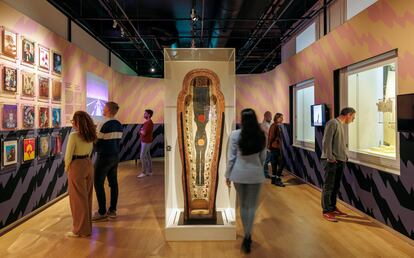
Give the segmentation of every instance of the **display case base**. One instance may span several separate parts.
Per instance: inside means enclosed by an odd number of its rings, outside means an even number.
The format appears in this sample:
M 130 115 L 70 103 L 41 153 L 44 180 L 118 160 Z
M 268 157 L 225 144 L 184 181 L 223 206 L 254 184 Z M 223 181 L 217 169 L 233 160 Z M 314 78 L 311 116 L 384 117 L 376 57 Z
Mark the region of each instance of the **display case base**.
M 199 224 L 183 225 L 183 210 L 179 209 L 174 209 L 171 213 L 170 217 L 166 226 L 165 231 L 166 241 L 194 241 L 211 240 L 209 241 L 236 240 L 236 234 L 235 213 L 234 209 L 229 209 L 217 210 L 217 223 L 214 225 L 205 225 Z

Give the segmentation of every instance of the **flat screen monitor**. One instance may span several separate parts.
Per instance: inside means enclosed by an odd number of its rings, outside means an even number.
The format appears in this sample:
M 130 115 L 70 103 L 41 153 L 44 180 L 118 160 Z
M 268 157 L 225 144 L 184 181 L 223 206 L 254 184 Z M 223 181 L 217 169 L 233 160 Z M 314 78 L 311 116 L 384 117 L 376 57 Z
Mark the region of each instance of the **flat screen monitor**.
M 399 132 L 414 132 L 414 94 L 407 94 L 405 95 L 398 95 L 397 98 L 397 128 Z
M 316 105 L 312 105 L 311 108 L 311 126 L 324 126 L 328 117 L 328 113 L 327 106 L 324 104 L 318 104 Z

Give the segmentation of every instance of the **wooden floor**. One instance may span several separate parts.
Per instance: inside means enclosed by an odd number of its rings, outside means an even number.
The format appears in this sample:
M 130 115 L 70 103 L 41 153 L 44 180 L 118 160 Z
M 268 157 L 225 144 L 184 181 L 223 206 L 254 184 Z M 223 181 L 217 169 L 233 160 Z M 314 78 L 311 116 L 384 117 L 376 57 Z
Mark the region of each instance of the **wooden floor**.
M 239 217 L 237 221 L 237 241 L 183 242 L 165 242 L 164 237 L 164 183 L 163 170 L 164 162 L 154 162 L 155 176 L 137 179 L 138 169 L 133 162 L 121 163 L 119 171 L 119 181 L 120 191 L 117 221 L 102 222 L 94 224 L 92 236 L 88 238 L 68 238 L 63 235 L 71 229 L 71 216 L 67 197 L 63 199 L 6 234 L 0 237 L 0 257 L 128 257 L 245 257 L 365 257 L 414 257 L 414 247 L 384 229 L 378 225 L 340 205 L 344 211 L 349 212 L 352 216 L 337 223 L 327 222 L 321 218 L 320 192 L 292 177 L 284 176 L 288 187 L 278 188 L 266 183 L 262 191 L 253 233 L 252 253 L 248 255 L 240 254 L 240 245 L 242 238 L 242 231 Z M 96 210 L 96 202 L 94 196 L 94 210 Z

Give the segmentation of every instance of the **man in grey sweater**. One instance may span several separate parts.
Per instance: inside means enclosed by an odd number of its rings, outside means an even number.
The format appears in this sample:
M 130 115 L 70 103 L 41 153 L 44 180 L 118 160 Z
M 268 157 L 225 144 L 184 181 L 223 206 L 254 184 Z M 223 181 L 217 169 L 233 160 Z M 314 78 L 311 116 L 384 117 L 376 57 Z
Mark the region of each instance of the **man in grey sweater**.
M 347 154 L 347 147 L 344 136 L 344 131 L 343 124 L 349 124 L 354 121 L 356 112 L 352 107 L 347 107 L 342 109 L 340 115 L 336 118 L 330 120 L 326 125 L 322 142 L 322 154 L 321 158 L 327 161 L 324 168 L 325 174 L 325 180 L 323 188 L 321 201 L 323 210 L 323 216 L 327 221 L 337 222 L 336 216 L 347 216 L 347 214 L 340 211 L 336 207 L 336 200 L 340 185 L 341 180 L 343 173 L 344 166 L 348 159 Z

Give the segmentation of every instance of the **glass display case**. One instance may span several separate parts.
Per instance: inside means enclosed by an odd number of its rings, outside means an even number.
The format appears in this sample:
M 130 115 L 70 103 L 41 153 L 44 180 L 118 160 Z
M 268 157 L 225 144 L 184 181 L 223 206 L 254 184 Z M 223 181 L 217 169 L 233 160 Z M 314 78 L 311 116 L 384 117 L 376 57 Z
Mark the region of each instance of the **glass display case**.
M 314 150 L 315 138 L 315 130 L 312 126 L 311 117 L 311 106 L 314 105 L 314 80 L 308 80 L 303 82 L 296 85 L 294 89 L 294 115 L 295 119 L 294 124 L 294 145 L 298 147 L 303 147 L 309 149 Z
M 165 235 L 167 241 L 232 240 L 236 240 L 235 209 L 235 202 L 236 194 L 233 187 L 229 189 L 225 183 L 224 177 L 227 160 L 227 144 L 229 135 L 235 127 L 235 54 L 234 49 L 164 49 L 164 58 L 165 103 L 164 107 L 165 157 Z
M 344 82 L 341 87 L 342 101 L 342 107 L 349 106 L 355 108 L 357 112 L 355 121 L 347 126 L 347 131 L 349 154 L 350 158 L 355 161 L 378 167 L 386 171 L 399 173 L 399 159 L 398 142 L 396 126 L 396 94 L 397 84 L 396 75 L 397 67 L 395 58 L 382 58 L 378 61 L 378 57 L 372 60 L 368 60 L 364 64 L 348 67 L 344 73 Z

